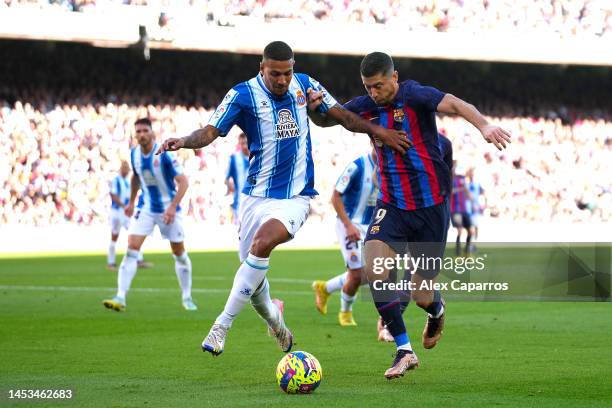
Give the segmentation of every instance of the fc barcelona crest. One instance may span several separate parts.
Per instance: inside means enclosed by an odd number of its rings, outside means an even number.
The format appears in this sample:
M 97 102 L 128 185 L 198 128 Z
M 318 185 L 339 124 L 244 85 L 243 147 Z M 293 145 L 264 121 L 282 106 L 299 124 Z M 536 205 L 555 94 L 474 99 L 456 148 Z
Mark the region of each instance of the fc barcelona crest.
M 404 120 L 404 113 L 403 109 L 399 108 L 395 108 L 397 109 L 394 109 L 394 122 L 397 122 L 402 123 Z

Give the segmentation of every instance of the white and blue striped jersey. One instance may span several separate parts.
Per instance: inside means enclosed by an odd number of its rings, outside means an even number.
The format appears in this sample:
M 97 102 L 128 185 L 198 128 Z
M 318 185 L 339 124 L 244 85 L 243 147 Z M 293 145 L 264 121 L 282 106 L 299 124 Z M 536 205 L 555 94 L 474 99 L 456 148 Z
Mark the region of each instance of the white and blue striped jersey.
M 231 154 L 230 158 L 226 179 L 232 179 L 235 188 L 234 193 L 234 199 L 231 207 L 235 210 L 238 208 L 240 193 L 244 187 L 245 182 L 248 175 L 249 162 L 248 157 L 244 155 L 241 151 Z
M 251 158 L 249 165 L 248 176 L 242 192 L 246 195 L 283 199 L 299 195 L 312 196 L 317 194 L 314 188 L 314 167 L 307 109 L 307 88 L 323 92 L 323 102 L 317 110 L 324 113 L 337 104 L 336 100 L 314 79 L 305 74 L 295 73 L 289 86 L 288 92 L 282 96 L 275 96 L 267 89 L 260 75 L 237 85 L 228 92 L 212 116 L 208 123 L 218 129 L 221 135 L 225 136 L 234 125 L 238 125 L 247 136 Z
M 110 193 L 117 195 L 120 201 L 125 205 L 129 204 L 130 194 L 130 183 L 127 178 L 122 177 L 121 175 L 117 175 L 112 181 L 110 187 Z M 111 205 L 112 209 L 117 209 L 122 208 L 117 204 L 111 198 Z
M 373 176 L 375 168 L 375 164 L 370 154 L 358 158 L 347 166 L 338 180 L 335 188 L 341 195 L 344 206 L 348 216 L 353 223 L 368 225 L 372 218 L 378 194 L 378 189 L 373 181 Z
M 139 145 L 131 149 L 131 158 L 132 168 L 135 174 L 139 177 L 141 186 L 142 194 L 138 204 L 138 208 L 146 210 L 152 213 L 163 213 L 169 205 L 176 194 L 176 187 L 174 179 L 177 175 L 183 174 L 183 170 L 171 153 L 165 152 L 159 155 L 155 154 L 159 147 L 156 143 L 151 151 L 148 155 L 144 156 Z M 176 211 L 180 211 L 179 206 Z

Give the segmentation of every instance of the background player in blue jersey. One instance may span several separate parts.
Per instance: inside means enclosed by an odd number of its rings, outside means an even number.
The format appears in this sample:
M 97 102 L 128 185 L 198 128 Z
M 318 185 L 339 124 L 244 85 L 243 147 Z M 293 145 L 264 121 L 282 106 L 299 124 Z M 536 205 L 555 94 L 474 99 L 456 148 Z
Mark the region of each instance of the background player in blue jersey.
M 449 193 L 451 171 L 442 158 L 435 118 L 436 112 L 460 115 L 476 127 L 487 142 L 492 143 L 501 151 L 510 141 L 510 135 L 500 127 L 490 124 L 474 106 L 454 96 L 411 80 L 400 83 L 390 56 L 378 51 L 364 57 L 360 66 L 361 76 L 367 95 L 358 97 L 345 104 L 346 108 L 384 127 L 405 130 L 413 145 L 405 154 L 392 151 L 374 139 L 378 157 L 380 188 L 379 200 L 365 241 L 366 272 L 370 281 L 377 309 L 395 340 L 397 353 L 391 367 L 384 374 L 389 379 L 403 376 L 405 372 L 418 366 L 418 360 L 412 349 L 402 316 L 402 311 L 411 297 L 428 315 L 422 338 L 424 348 L 433 348 L 440 338 L 444 324 L 444 302 L 439 291 L 426 288 L 413 290 L 411 294 L 387 289 L 379 283 L 388 283 L 395 280 L 396 271 L 382 266 L 383 272 L 374 273 L 374 263 L 407 252 L 429 258 L 439 258 L 443 256 L 449 220 L 447 197 Z M 440 263 L 431 262 L 430 267 L 412 271 L 403 279 L 411 281 L 419 289 L 424 281 L 430 286 L 439 272 L 435 267 Z M 327 115 L 313 115 L 313 121 L 322 126 L 333 126 L 336 122 Z M 313 105 L 322 97 L 317 93 L 311 93 L 310 100 Z
M 257 312 L 267 323 L 270 331 L 283 351 L 291 350 L 293 335 L 285 324 L 282 315 L 281 301 L 272 302 L 266 277 L 270 254 L 276 246 L 290 240 L 302 226 L 308 215 L 311 197 L 317 194 L 314 188 L 314 166 L 308 116 L 309 112 L 307 97 L 309 90 L 321 91 L 319 111 L 324 112 L 351 131 L 373 134 L 381 141 L 402 152 L 410 145 L 403 131 L 391 130 L 376 126 L 339 106 L 333 97 L 314 79 L 305 74 L 293 73 L 294 58 L 292 49 L 285 42 L 275 41 L 266 46 L 258 75 L 233 87 L 226 95 L 212 116 L 207 126 L 182 139 L 167 139 L 159 152 L 184 148 L 197 149 L 208 145 L 220 136 L 225 136 L 234 125 L 238 125 L 247 135 L 251 157 L 248 174 L 239 211 L 240 227 L 240 256 L 242 263 L 236 274 L 231 291 L 223 312 L 218 316 L 202 344 L 202 349 L 215 355 L 222 353 L 229 327 L 249 300 Z
M 225 180 L 228 190 L 228 194 L 233 194 L 234 198 L 231 206 L 232 210 L 232 222 L 236 224 L 238 223 L 238 212 L 240 200 L 240 195 L 247 177 L 249 165 L 249 152 L 247 138 L 245 134 L 241 133 L 238 138 L 239 147 L 239 151 L 231 155 Z
M 461 237 L 465 229 L 466 232 L 466 245 L 463 254 L 469 255 L 471 243 L 474 231 L 473 232 L 472 218 L 473 206 L 472 198 L 467 179 L 462 168 L 455 163 L 452 185 L 452 194 L 450 202 L 450 207 L 451 221 L 453 226 L 457 231 L 455 252 L 456 256 L 462 256 L 461 245 Z
M 177 161 L 167 151 L 160 155 L 154 155 L 159 146 L 154 141 L 151 120 L 145 118 L 135 121 L 135 128 L 138 145 L 131 150 L 132 175 L 130 199 L 125 209 L 125 213 L 132 218 L 130 222 L 127 252 L 123 259 L 119 269 L 117 295 L 112 299 L 103 300 L 104 307 L 121 312 L 126 306 L 126 296 L 137 270 L 137 260 L 139 251 L 147 236 L 151 234 L 156 226 L 160 229 L 162 237 L 169 240 L 175 263 L 175 270 L 181 290 L 183 307 L 190 311 L 197 310 L 197 306 L 193 303 L 191 295 L 192 275 L 191 261 L 184 247 L 184 235 L 180 203 L 188 187 L 188 181 Z M 135 214 L 134 209 L 137 193 L 141 188 L 143 193 Z
M 331 293 L 341 290 L 341 306 L 338 318 L 341 326 L 356 326 L 352 311 L 352 306 L 360 285 L 367 282 L 363 268 L 362 251 L 363 241 L 375 207 L 378 194 L 378 189 L 374 180 L 376 164 L 376 154 L 373 148 L 369 154 L 359 157 L 348 165 L 344 170 L 337 181 L 332 197 L 332 204 L 337 214 L 336 227 L 336 232 L 347 271 L 327 281 L 315 281 L 312 285 L 316 295 L 316 307 L 321 314 L 327 314 L 327 302 Z
M 128 177 L 130 170 L 130 164 L 126 161 L 122 161 L 119 174 L 112 180 L 110 186 L 111 208 L 110 214 L 111 236 L 111 240 L 107 255 L 107 269 L 112 270 L 117 270 L 115 262 L 116 258 L 116 243 L 122 228 L 129 229 L 129 219 L 124 210 L 129 202 L 130 194 L 130 184 Z M 154 264 L 144 261 L 142 250 L 140 250 L 138 260 L 138 268 L 150 268 Z

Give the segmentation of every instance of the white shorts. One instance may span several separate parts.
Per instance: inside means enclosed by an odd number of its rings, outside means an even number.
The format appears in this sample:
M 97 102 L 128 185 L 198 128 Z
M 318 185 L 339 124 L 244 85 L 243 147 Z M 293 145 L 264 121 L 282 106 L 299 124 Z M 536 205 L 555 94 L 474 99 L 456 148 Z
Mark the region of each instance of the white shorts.
M 182 214 L 177 212 L 173 223 L 169 224 L 165 224 L 163 220 L 163 213 L 152 213 L 148 211 L 137 209 L 130 221 L 130 225 L 128 231 L 129 235 L 136 235 L 147 236 L 152 233 L 156 225 L 157 225 L 163 238 L 175 243 L 182 242 L 184 241 L 184 231 L 182 225 Z
M 112 208 L 110 214 L 110 218 L 111 232 L 114 236 L 120 233 L 121 228 L 128 229 L 129 227 L 129 217 L 127 216 L 122 208 L 118 209 Z
M 364 240 L 367 232 L 368 224 L 354 224 L 360 232 L 361 238 L 358 242 L 351 241 L 347 241 L 346 230 L 341 220 L 337 217 L 336 224 L 336 232 L 345 264 L 350 269 L 356 269 L 363 268 L 364 266 L 362 254 Z
M 250 196 L 242 194 L 239 209 L 239 254 L 241 262 L 245 260 L 249 252 L 253 237 L 261 225 L 271 219 L 279 220 L 285 227 L 292 239 L 307 219 L 310 207 L 310 198 L 306 196 L 296 196 L 289 199 L 278 199 Z

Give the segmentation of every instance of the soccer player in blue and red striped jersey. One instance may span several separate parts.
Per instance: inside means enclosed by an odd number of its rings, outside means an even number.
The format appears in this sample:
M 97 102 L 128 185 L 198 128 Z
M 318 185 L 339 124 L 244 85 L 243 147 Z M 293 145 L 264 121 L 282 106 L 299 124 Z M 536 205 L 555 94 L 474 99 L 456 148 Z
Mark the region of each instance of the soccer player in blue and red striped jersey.
M 444 250 L 449 221 L 447 197 L 450 193 L 451 170 L 442 158 L 435 118 L 436 112 L 459 115 L 475 126 L 487 142 L 492 143 L 501 151 L 510 141 L 509 133 L 497 126 L 490 124 L 474 106 L 456 97 L 412 80 L 398 82 L 398 74 L 389 55 L 376 51 L 364 57 L 359 70 L 367 95 L 357 97 L 345 104 L 344 108 L 386 128 L 406 131 L 412 146 L 403 155 L 384 146 L 374 137 L 377 155 L 380 192 L 376 209 L 365 240 L 366 269 L 377 309 L 396 343 L 397 353 L 392 365 L 384 374 L 389 379 L 403 376 L 405 372 L 418 366 L 418 360 L 411 347 L 401 312 L 409 298 L 427 312 L 428 316 L 422 338 L 424 347 L 429 349 L 436 345 L 441 335 L 444 322 L 444 302 L 439 291 L 431 289 L 439 270 L 440 262 L 431 262 L 433 268 L 416 270 L 408 278 L 416 289 L 409 294 L 392 290 L 382 290 L 390 287 L 383 284 L 395 281 L 395 268 L 388 268 L 382 261 L 407 253 L 426 258 L 442 258 Z M 316 114 L 310 117 L 321 126 L 331 126 L 335 124 L 328 116 Z M 323 96 L 313 91 L 308 95 L 312 104 Z

